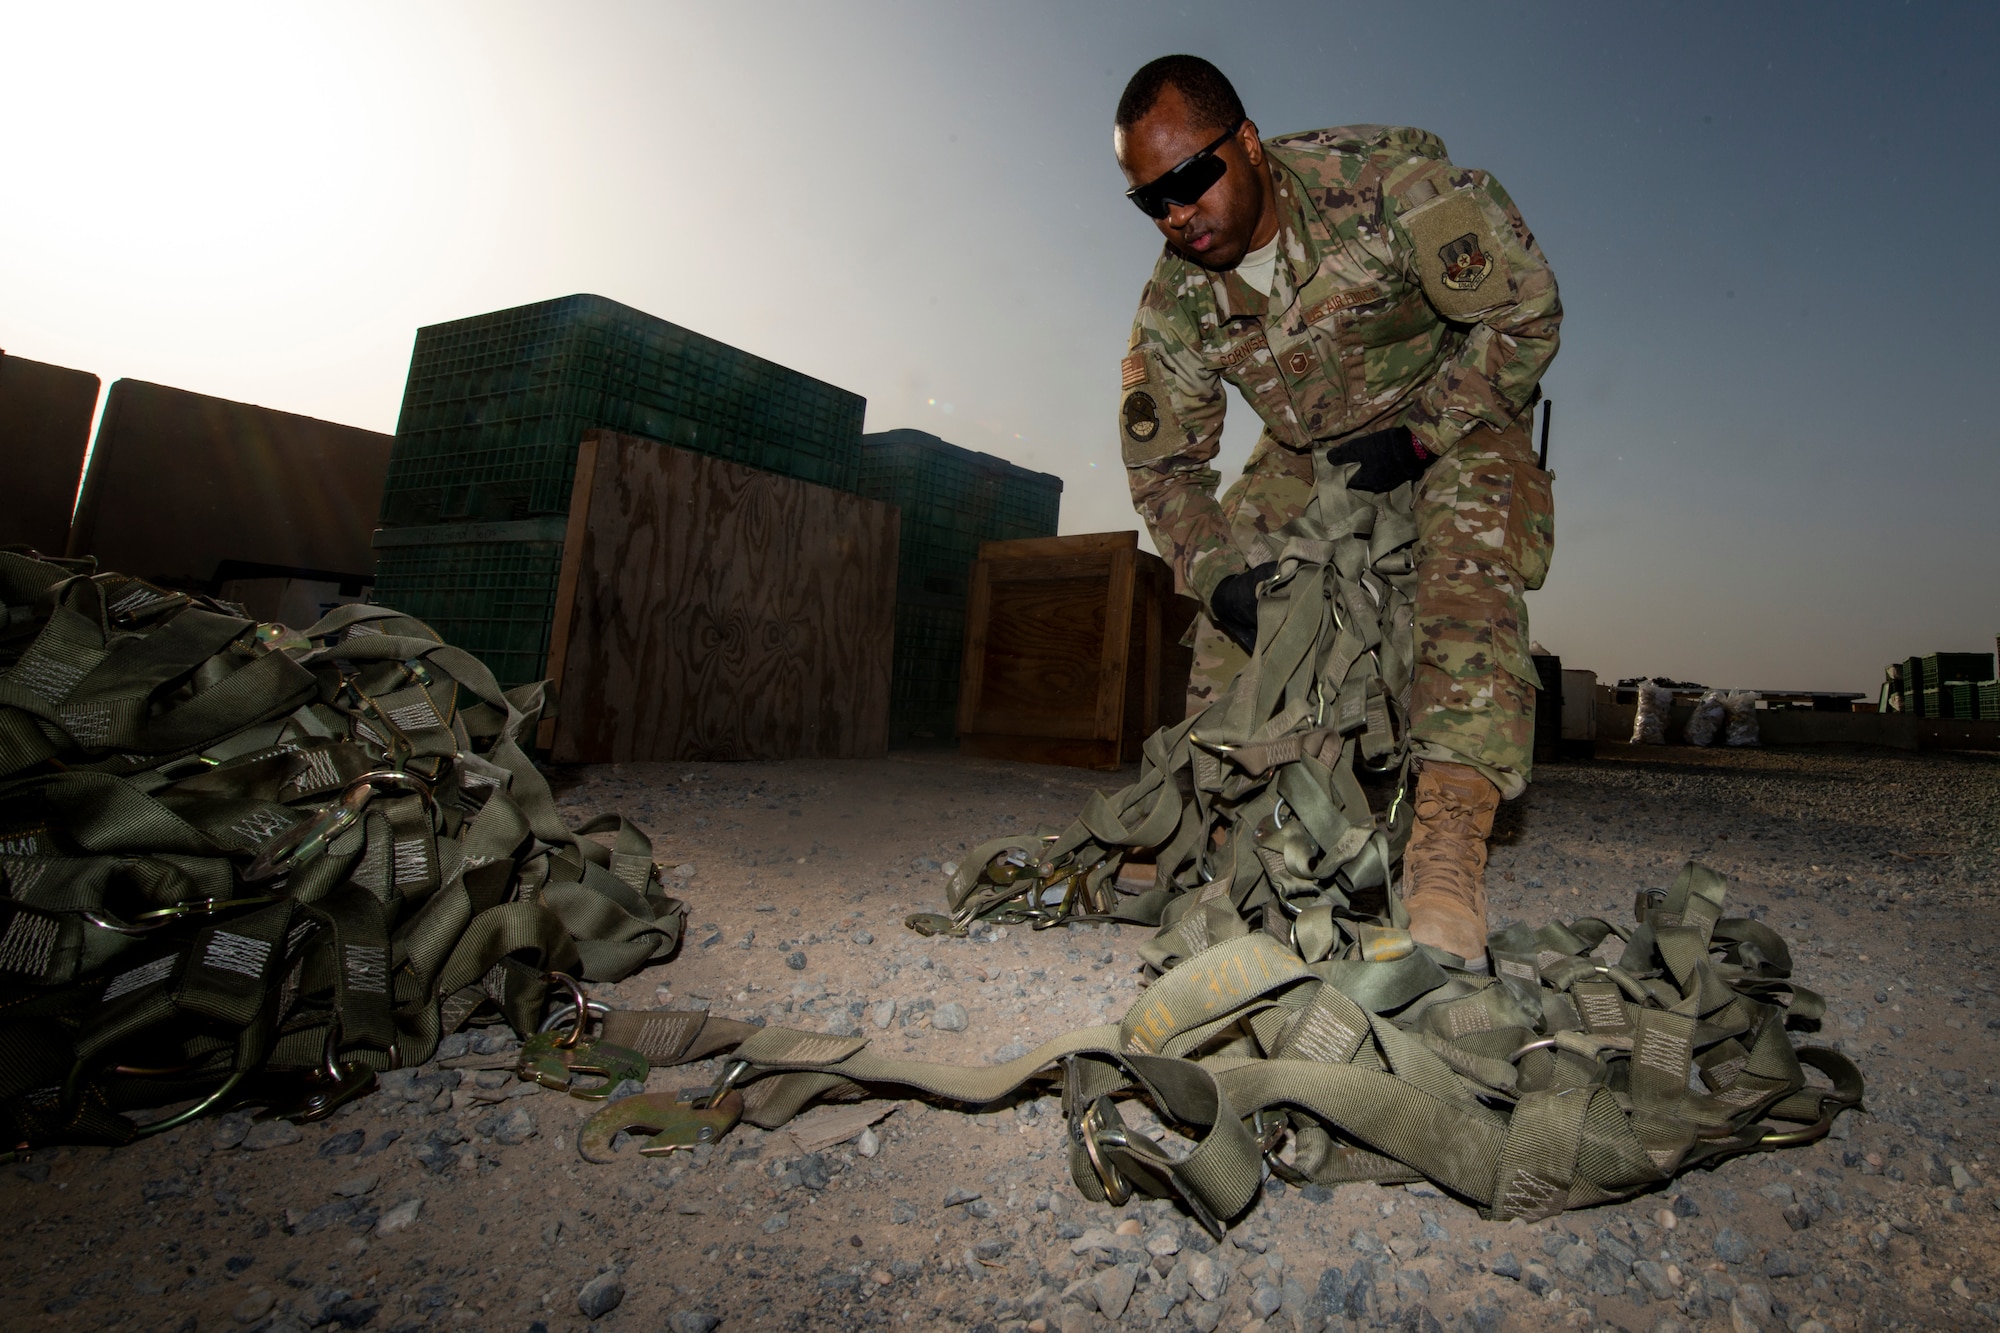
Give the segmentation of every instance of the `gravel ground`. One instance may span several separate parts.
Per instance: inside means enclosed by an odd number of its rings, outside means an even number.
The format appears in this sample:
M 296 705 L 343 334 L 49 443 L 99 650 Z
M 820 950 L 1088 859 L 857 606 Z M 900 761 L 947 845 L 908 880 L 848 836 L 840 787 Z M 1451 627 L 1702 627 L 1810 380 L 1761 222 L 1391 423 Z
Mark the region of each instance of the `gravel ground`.
M 1067 1179 L 1060 1113 L 1049 1096 L 966 1114 L 904 1101 L 859 1137 L 809 1153 L 793 1132 L 741 1129 L 697 1153 L 589 1166 L 572 1142 L 591 1105 L 490 1072 L 430 1067 L 391 1074 L 383 1090 L 314 1127 L 209 1120 L 123 1150 L 53 1150 L 0 1173 L 17 1237 L 6 1262 L 22 1327 L 496 1329 L 905 1328 L 1251 1330 L 1965 1328 L 2000 1322 L 1993 1151 L 2000 1008 L 1991 965 L 2000 762 L 1989 756 L 1645 750 L 1617 746 L 1595 761 L 1548 766 L 1527 799 L 1504 809 L 1491 871 L 1495 920 L 1629 914 L 1634 889 L 1665 886 L 1690 854 L 1732 876 L 1732 907 L 1774 924 L 1793 944 L 1800 980 L 1829 996 L 1826 1031 L 1869 1075 L 1868 1107 L 1822 1144 L 1688 1174 L 1659 1194 L 1533 1224 L 1489 1222 L 1429 1187 L 1272 1188 L 1220 1246 L 1167 1205 L 1088 1206 Z M 597 994 L 623 1007 L 699 1008 L 821 1030 L 864 1032 L 886 1052 L 969 1064 L 1123 1012 L 1139 986 L 1134 929 L 1008 930 L 982 942 L 917 939 L 899 925 L 903 914 L 938 904 L 943 866 L 995 831 L 1066 821 L 1103 776 L 913 752 L 878 762 L 598 767 L 558 775 L 572 816 L 618 808 L 651 827 L 691 906 L 689 939 L 675 961 Z M 445 1055 L 505 1053 L 504 1029 L 455 1037 Z M 655 1072 L 654 1089 L 694 1087 L 713 1067 Z

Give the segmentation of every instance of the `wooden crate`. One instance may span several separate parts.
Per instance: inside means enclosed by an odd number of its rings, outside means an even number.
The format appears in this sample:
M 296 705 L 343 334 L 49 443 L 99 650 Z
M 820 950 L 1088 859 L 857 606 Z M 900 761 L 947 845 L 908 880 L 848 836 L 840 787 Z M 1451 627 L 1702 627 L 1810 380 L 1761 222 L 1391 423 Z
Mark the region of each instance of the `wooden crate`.
M 560 762 L 878 757 L 886 752 L 899 516 L 891 505 L 635 437 L 590 430 L 580 446 L 557 591 L 548 673 L 558 684 L 558 715 L 542 736 Z
M 972 572 L 958 719 L 961 751 L 991 757 L 1103 769 L 1135 761 L 1147 735 L 1184 717 L 1192 653 L 1179 643 L 1196 609 L 1192 600 L 1175 596 L 1171 571 L 1162 559 L 1137 549 L 1137 533 L 1124 532 L 984 543 Z

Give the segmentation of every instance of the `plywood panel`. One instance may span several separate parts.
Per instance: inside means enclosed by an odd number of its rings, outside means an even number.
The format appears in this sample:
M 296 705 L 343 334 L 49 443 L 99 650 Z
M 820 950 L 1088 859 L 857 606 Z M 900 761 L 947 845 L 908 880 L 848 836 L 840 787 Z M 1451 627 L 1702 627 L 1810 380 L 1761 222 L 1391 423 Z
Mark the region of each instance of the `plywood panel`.
M 64 553 L 100 386 L 98 376 L 0 353 L 0 460 L 5 460 L 5 485 L 0 487 L 0 544 L 25 543 L 49 555 Z
M 586 437 L 571 512 L 550 668 L 561 688 L 553 754 L 564 762 L 869 757 L 886 753 L 899 511 L 878 502 L 632 437 L 593 431 Z
M 959 720 L 964 750 L 985 755 L 1110 768 L 1137 757 L 1147 735 L 1183 715 L 1189 653 L 1176 642 L 1189 622 L 1173 595 L 1171 573 L 1157 557 L 1136 550 L 1136 533 L 1124 532 L 985 544 L 974 572 Z
M 133 380 L 112 384 L 69 539 L 71 555 L 93 554 L 108 569 L 183 585 L 210 585 L 229 578 L 316 577 L 352 586 L 373 576 L 375 558 L 370 543 L 381 501 L 392 436 L 303 416 Z

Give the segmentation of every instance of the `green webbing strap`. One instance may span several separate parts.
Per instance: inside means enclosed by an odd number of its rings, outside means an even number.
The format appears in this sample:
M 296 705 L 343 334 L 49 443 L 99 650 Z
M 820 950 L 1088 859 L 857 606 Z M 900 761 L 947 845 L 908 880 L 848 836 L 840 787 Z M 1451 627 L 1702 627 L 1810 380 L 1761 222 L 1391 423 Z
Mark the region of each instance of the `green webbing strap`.
M 1363 925 L 1333 944 L 1322 920 L 1312 946 L 1338 955 L 1312 964 L 1267 930 L 1249 930 L 1222 881 L 1175 899 L 1168 968 L 1116 1026 L 1077 1030 L 1005 1064 L 970 1069 L 875 1056 L 864 1040 L 768 1028 L 744 1035 L 733 1052 L 731 1081 L 745 1087 L 745 1120 L 772 1129 L 818 1099 L 907 1091 L 969 1104 L 987 1104 L 1060 1072 L 1071 1122 L 1071 1174 L 1087 1198 L 1119 1200 L 1129 1191 L 1181 1199 L 1205 1224 L 1240 1214 L 1270 1169 L 1297 1183 L 1428 1178 L 1498 1217 L 1534 1218 L 1633 1194 L 1718 1157 L 1814 1140 L 1862 1096 L 1859 1072 L 1834 1051 L 1792 1048 L 1785 1026 L 1808 1019 L 1757 998 L 1754 989 L 1786 982 L 1790 955 L 1774 934 L 1724 922 L 1722 877 L 1690 863 L 1669 899 L 1681 921 L 1650 919 L 1632 932 L 1618 964 L 1588 957 L 1621 930 L 1596 918 L 1495 934 L 1496 978 L 1472 977 L 1441 967 L 1422 950 L 1370 962 L 1369 949 L 1395 936 Z M 728 1037 L 690 1015 L 611 1015 L 606 1033 L 667 1024 L 654 1063 L 699 1058 L 726 1049 Z M 1183 1156 L 1126 1128 L 1111 1096 L 1144 1095 L 1195 1140 Z M 1649 955 L 1665 928 L 1704 945 L 1699 956 L 1680 955 L 1675 972 Z M 1235 926 L 1208 940 L 1188 928 L 1219 913 Z M 1296 1148 L 1287 1163 L 1270 1131 L 1289 1128 Z M 1833 1078 L 1832 1089 L 1808 1086 L 1802 1062 Z M 990 845 L 991 856 L 1032 848 L 1032 839 Z M 1805 1125 L 1803 1130 L 1766 1130 L 1766 1119 Z
M 522 747 L 544 705 L 538 687 L 502 691 L 483 665 L 387 607 L 343 607 L 303 634 L 242 619 L 230 607 L 0 550 L 0 1051 L 16 1057 L 0 1077 L 0 1114 L 19 1141 L 126 1140 L 136 1131 L 114 1112 L 237 1086 L 278 1097 L 285 1071 L 366 1070 L 425 1060 L 445 1032 L 489 1004 L 524 1033 L 538 1023 L 547 971 L 611 980 L 675 947 L 684 909 L 661 891 L 648 836 L 615 816 L 571 833 Z

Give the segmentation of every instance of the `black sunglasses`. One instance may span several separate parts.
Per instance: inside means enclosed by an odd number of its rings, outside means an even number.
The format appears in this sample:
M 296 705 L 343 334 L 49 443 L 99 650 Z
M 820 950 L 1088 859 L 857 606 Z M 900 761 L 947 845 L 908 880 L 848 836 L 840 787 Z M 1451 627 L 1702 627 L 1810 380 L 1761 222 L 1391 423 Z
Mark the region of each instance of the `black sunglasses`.
M 1156 219 L 1167 218 L 1171 206 L 1192 204 L 1200 199 L 1226 173 L 1226 163 L 1215 156 L 1216 151 L 1236 134 L 1246 121 L 1240 120 L 1211 143 L 1150 182 L 1127 191 L 1126 195 L 1144 214 Z

